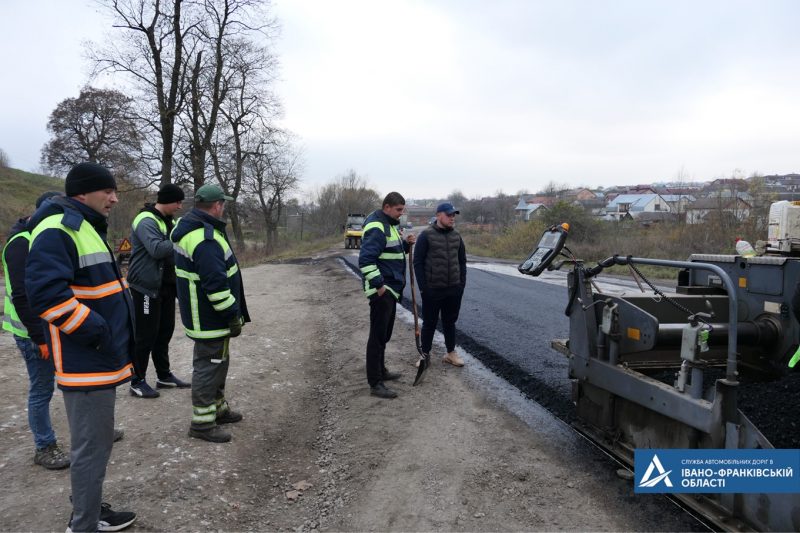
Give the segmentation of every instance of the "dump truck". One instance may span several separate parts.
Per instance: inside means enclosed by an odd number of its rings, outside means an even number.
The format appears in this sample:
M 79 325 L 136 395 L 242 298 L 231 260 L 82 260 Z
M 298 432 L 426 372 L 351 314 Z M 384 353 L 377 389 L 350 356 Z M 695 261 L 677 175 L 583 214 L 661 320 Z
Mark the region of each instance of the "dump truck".
M 346 249 L 356 248 L 360 248 L 363 234 L 363 227 L 366 215 L 357 213 L 349 213 L 347 217 L 346 225 L 344 227 L 344 243 Z

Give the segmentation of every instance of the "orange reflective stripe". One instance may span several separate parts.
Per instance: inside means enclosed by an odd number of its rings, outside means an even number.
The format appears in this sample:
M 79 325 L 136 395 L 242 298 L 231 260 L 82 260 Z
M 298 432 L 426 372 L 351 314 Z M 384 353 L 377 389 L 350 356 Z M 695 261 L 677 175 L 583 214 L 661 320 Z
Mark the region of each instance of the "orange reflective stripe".
M 129 288 L 129 283 L 128 285 L 127 279 L 122 279 L 122 283 L 124 288 Z
M 59 384 L 69 387 L 88 386 L 93 386 L 111 384 L 118 382 L 126 378 L 132 374 L 132 364 L 130 362 L 121 369 L 117 371 L 97 373 L 66 373 L 62 371 L 56 372 L 56 379 Z
M 51 352 L 53 356 L 55 371 L 59 372 L 63 370 L 63 365 L 61 347 L 59 330 L 51 324 L 49 327 L 51 339 Z
M 52 307 L 41 314 L 39 316 L 49 323 L 80 305 L 74 296 L 66 301 Z
M 124 288 L 118 280 L 116 280 L 97 286 L 92 287 L 82 286 L 70 286 L 76 297 L 83 299 L 97 299 L 106 297 L 122 291 Z
M 70 334 L 76 330 L 83 323 L 90 313 L 90 309 L 84 304 L 79 304 L 79 305 L 67 320 L 60 328 L 65 333 Z

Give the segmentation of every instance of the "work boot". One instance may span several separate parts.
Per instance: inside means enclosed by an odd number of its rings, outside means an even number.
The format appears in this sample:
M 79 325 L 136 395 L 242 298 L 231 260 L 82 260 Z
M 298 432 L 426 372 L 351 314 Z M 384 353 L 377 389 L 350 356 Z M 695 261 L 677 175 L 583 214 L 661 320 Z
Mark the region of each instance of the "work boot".
M 210 442 L 221 443 L 229 442 L 231 439 L 231 434 L 223 429 L 219 426 L 213 426 L 212 428 L 203 430 L 192 428 L 190 427 L 188 434 L 189 436 Z
M 386 399 L 391 399 L 397 397 L 397 393 L 386 387 L 382 382 L 378 382 L 375 386 L 371 386 L 371 395 Z
M 456 351 L 450 351 L 444 357 L 442 362 L 447 363 L 457 367 L 464 367 L 464 362 L 458 355 Z
M 54 442 L 42 449 L 37 449 L 34 456 L 34 463 L 42 466 L 47 469 L 58 470 L 66 468 L 70 466 L 70 459 L 68 455 L 63 452 L 56 442 Z
M 401 376 L 402 375 L 398 372 L 392 372 L 384 368 L 383 371 L 383 381 L 389 381 L 398 380 Z
M 217 415 L 216 420 L 216 424 L 227 424 L 239 422 L 243 419 L 243 415 L 241 413 L 228 409 L 224 413 Z

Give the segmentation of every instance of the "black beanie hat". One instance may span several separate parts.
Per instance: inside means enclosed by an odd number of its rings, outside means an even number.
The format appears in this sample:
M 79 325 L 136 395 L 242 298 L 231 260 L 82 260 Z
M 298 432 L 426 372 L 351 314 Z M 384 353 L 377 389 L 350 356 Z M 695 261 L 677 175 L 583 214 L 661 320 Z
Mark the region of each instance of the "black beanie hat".
M 176 202 L 183 201 L 185 197 L 184 191 L 181 188 L 174 184 L 165 184 L 158 192 L 157 199 L 157 203 L 162 204 L 170 204 Z
M 67 175 L 65 183 L 65 190 L 66 196 L 71 197 L 81 194 L 107 189 L 117 189 L 115 180 L 110 171 L 102 165 L 91 162 L 84 162 L 76 165 L 71 169 Z

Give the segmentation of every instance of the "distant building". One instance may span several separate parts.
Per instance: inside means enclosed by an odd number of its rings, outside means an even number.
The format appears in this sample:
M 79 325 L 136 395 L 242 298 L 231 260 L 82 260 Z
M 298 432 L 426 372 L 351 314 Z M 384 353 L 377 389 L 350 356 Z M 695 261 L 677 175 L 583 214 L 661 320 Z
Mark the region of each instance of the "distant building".
M 696 196 L 685 194 L 661 194 L 661 197 L 669 204 L 671 213 L 685 213 L 687 206 L 696 200 Z
M 735 178 L 720 178 L 712 181 L 704 186 L 704 190 L 708 192 L 724 190 L 733 191 L 748 191 L 749 185 L 745 179 Z
M 520 200 L 515 209 L 515 217 L 519 220 L 527 221 L 540 215 L 547 210 L 547 206 L 541 203 L 528 203 L 522 200 Z
M 739 221 L 743 221 L 749 217 L 752 206 L 751 204 L 739 197 L 735 198 L 730 197 L 712 196 L 698 199 L 687 207 L 685 212 L 686 216 L 686 222 L 690 224 L 695 224 L 705 222 L 712 216 L 726 216 Z
M 560 200 L 571 201 L 582 201 L 593 200 L 597 198 L 596 193 L 586 188 L 578 188 L 576 189 L 572 189 L 560 192 L 558 195 Z
M 586 200 L 581 200 L 576 202 L 576 204 L 581 206 L 585 211 L 593 216 L 597 217 L 605 215 L 605 208 L 608 202 L 604 199 L 599 197 L 595 197 L 597 198 Z
M 634 219 L 641 225 L 646 227 L 667 222 L 672 223 L 680 221 L 680 216 L 678 213 L 659 211 L 661 212 L 644 212 L 638 213 Z
M 647 212 L 671 212 L 669 204 L 658 194 L 620 194 L 607 203 L 605 209 L 605 218 L 609 220 L 620 220 L 624 218 L 628 215 L 635 220 L 639 214 Z
M 628 187 L 625 194 L 632 195 L 642 195 L 657 194 L 655 189 L 648 185 L 638 185 L 636 186 Z
M 418 206 L 414 205 L 412 206 L 406 206 L 405 212 L 408 222 L 415 226 L 420 226 L 427 225 L 430 218 L 435 215 L 436 206 Z
M 547 207 L 551 207 L 560 199 L 554 196 L 538 195 L 523 195 L 519 197 L 519 202 L 524 202 L 530 204 L 536 204 L 534 203 L 542 204 Z

